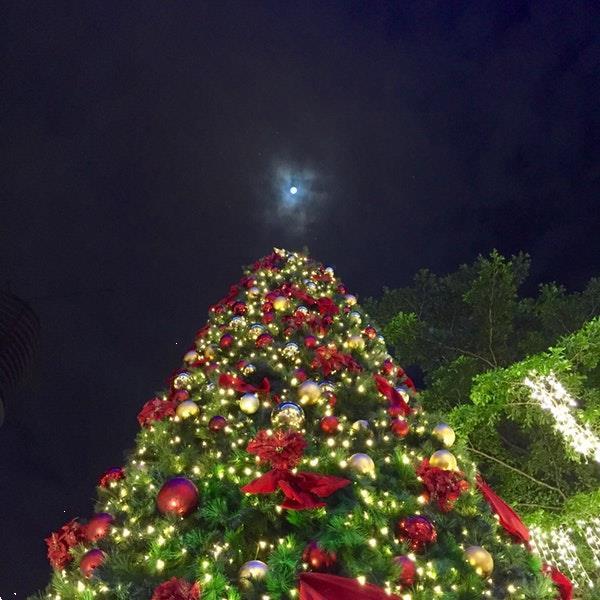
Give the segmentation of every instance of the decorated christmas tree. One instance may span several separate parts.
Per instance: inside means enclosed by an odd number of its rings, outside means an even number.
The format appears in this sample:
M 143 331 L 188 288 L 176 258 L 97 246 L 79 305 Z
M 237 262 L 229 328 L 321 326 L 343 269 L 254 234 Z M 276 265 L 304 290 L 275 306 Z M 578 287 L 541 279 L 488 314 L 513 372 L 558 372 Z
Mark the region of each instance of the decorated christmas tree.
M 383 338 L 334 272 L 297 253 L 278 250 L 253 264 L 220 301 L 210 307 L 208 323 L 197 332 L 194 342 L 164 391 L 146 403 L 139 414 L 140 433 L 124 467 L 108 469 L 99 482 L 96 512 L 86 521 L 72 520 L 47 538 L 48 556 L 55 573 L 42 597 L 55 599 L 163 600 L 300 598 L 304 600 L 383 599 L 391 597 L 404 600 L 507 598 L 539 600 L 568 597 L 568 585 L 554 572 L 554 583 L 527 547 L 528 533 L 518 518 L 482 480 L 461 441 L 441 419 L 423 412 L 410 377 L 389 357 Z

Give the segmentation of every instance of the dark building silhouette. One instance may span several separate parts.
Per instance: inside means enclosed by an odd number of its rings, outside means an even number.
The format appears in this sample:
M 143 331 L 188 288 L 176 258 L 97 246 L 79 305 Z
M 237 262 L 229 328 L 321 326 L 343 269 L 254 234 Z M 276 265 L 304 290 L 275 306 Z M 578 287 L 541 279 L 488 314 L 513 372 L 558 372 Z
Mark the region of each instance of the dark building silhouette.
M 24 378 L 33 361 L 38 345 L 40 330 L 40 321 L 32 309 L 28 304 L 11 293 L 7 291 L 0 290 L 0 426 L 4 420 L 5 404 L 11 393 Z

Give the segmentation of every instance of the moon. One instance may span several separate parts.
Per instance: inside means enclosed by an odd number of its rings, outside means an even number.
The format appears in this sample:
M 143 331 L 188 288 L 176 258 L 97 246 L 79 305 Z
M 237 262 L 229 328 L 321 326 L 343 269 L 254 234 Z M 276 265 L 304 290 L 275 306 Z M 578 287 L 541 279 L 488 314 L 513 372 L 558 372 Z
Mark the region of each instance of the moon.
M 291 186 L 289 190 L 290 194 L 294 195 L 298 192 L 298 188 L 295 186 Z

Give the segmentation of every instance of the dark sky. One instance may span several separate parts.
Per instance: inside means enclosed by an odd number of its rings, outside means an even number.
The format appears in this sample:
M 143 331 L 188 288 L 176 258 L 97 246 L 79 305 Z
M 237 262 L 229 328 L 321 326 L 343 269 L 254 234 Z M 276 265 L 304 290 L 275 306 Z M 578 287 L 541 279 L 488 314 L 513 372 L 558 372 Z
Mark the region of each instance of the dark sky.
M 379 2 L 279 2 L 7 2 L 0 20 L 1 68 L 0 282 L 10 281 L 12 290 L 31 303 L 42 321 L 42 351 L 33 380 L 7 402 L 7 421 L 0 431 L 0 594 L 4 600 L 44 585 L 49 575 L 43 538 L 72 516 L 89 516 L 99 473 L 122 462 L 123 451 L 132 445 L 138 409 L 161 386 L 206 316 L 207 309 L 240 275 L 240 267 L 269 252 L 271 246 L 308 247 L 316 258 L 333 265 L 354 291 L 363 296 L 406 283 L 420 266 L 444 273 L 494 247 L 506 253 L 527 250 L 534 258 L 532 281 L 557 280 L 576 290 L 600 270 L 599 183 L 600 5 L 596 2 L 427 1 Z M 288 174 L 304 193 L 295 209 L 282 208 Z

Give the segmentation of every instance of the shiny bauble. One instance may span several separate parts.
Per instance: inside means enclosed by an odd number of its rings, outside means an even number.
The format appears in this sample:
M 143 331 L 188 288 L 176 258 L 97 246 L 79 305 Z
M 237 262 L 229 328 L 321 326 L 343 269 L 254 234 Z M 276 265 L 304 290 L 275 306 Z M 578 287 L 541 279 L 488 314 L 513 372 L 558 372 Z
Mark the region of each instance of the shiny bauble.
M 260 402 L 257 394 L 253 393 L 246 393 L 240 398 L 239 402 L 239 406 L 242 411 L 246 414 L 252 414 L 256 413 L 260 406 Z
M 354 295 L 350 294 L 345 294 L 344 299 L 345 303 L 349 306 L 353 306 L 357 303 L 357 299 Z
M 305 419 L 304 411 L 300 406 L 292 402 L 286 401 L 281 403 L 276 407 L 274 408 L 271 414 L 271 423 L 274 428 L 284 429 L 298 430 L 303 427 Z
M 256 339 L 255 343 L 256 347 L 261 348 L 265 348 L 271 345 L 274 341 L 273 336 L 269 333 L 265 332 L 260 334 Z
M 160 513 L 164 515 L 172 515 L 184 517 L 190 514 L 197 508 L 199 496 L 198 490 L 194 483 L 185 477 L 174 477 L 165 482 L 158 493 L 156 500 L 157 507 Z
M 213 432 L 218 432 L 223 430 L 227 425 L 227 419 L 220 415 L 215 415 L 209 420 L 208 424 L 208 428 Z
M 106 555 L 99 548 L 93 548 L 85 553 L 80 560 L 80 571 L 85 578 L 91 578 L 95 570 L 105 562 Z
M 348 462 L 351 469 L 360 474 L 365 475 L 373 475 L 375 472 L 375 464 L 371 457 L 364 453 L 355 453 L 349 458 Z
M 186 364 L 190 364 L 195 362 L 198 360 L 199 356 L 196 350 L 190 350 L 184 355 L 183 360 Z
M 259 323 L 254 323 L 249 326 L 248 333 L 251 338 L 255 339 L 262 333 L 266 331 L 266 327 L 263 325 Z
M 335 384 L 331 381 L 325 380 L 319 384 L 322 393 L 327 393 L 327 392 L 331 393 L 335 391 Z
M 400 571 L 398 582 L 402 587 L 409 587 L 414 585 L 417 576 L 415 562 L 407 556 L 401 555 L 403 556 L 397 556 L 393 558 L 393 562 L 399 567 Z
M 481 546 L 471 546 L 465 550 L 465 556 L 467 560 L 480 576 L 487 578 L 492 574 L 494 567 L 494 562 L 491 554 Z
M 274 308 L 277 312 L 281 312 L 286 310 L 287 309 L 289 305 L 289 301 L 287 297 L 283 296 L 277 296 L 272 302 Z
M 406 388 L 401 386 L 395 388 L 396 392 L 400 394 L 405 403 L 409 404 L 411 399 Z
M 363 432 L 369 430 L 369 423 L 366 419 L 361 419 L 354 422 L 351 427 L 353 431 L 359 432 Z
M 311 405 L 317 403 L 321 397 L 321 390 L 319 386 L 315 381 L 311 380 L 305 380 L 298 388 L 298 395 L 300 404 L 305 405 Z
M 396 524 L 396 535 L 399 540 L 408 544 L 409 548 L 414 552 L 421 552 L 429 545 L 433 543 L 437 540 L 437 533 L 434 526 L 427 517 L 420 515 L 412 515 L 403 518 Z
M 332 435 L 338 432 L 339 428 L 339 421 L 337 417 L 333 415 L 329 415 L 322 418 L 320 422 L 320 427 L 323 432 L 329 435 Z
M 193 382 L 193 378 L 191 373 L 187 371 L 182 371 L 177 374 L 173 380 L 172 387 L 175 389 L 179 389 L 190 388 Z
M 377 333 L 376 329 L 372 326 L 368 326 L 364 329 L 364 333 L 367 337 L 368 338 L 372 340 L 376 338 L 377 337 Z
M 204 356 L 207 360 L 211 360 L 211 361 L 215 359 L 217 355 L 217 347 L 211 344 L 206 347 L 203 352 Z
M 304 283 L 305 287 L 308 292 L 313 292 L 317 290 L 317 285 L 314 281 L 310 280 L 305 280 Z
M 349 311 L 348 316 L 349 320 L 353 322 L 358 324 L 361 323 L 362 318 L 361 314 L 357 311 Z
M 252 560 L 243 564 L 239 571 L 239 582 L 242 588 L 249 589 L 251 588 L 254 582 L 261 581 L 266 577 L 268 570 L 268 566 L 263 561 L 257 560 Z
M 177 406 L 176 411 L 177 416 L 181 419 L 187 419 L 196 415 L 199 413 L 199 407 L 193 400 L 187 400 L 182 402 Z
M 256 368 L 254 364 L 250 363 L 246 363 L 245 365 L 241 367 L 241 371 L 243 375 L 248 376 L 255 372 Z
M 235 315 L 242 315 L 246 314 L 247 310 L 247 306 L 245 302 L 240 301 L 236 301 L 238 302 L 235 302 L 232 309 Z
M 230 348 L 233 344 L 234 342 L 234 338 L 232 334 L 230 333 L 226 333 L 221 336 L 221 337 L 219 341 L 219 345 L 221 349 L 226 349 Z
M 246 322 L 245 318 L 241 316 L 235 316 L 231 319 L 230 323 L 230 327 L 233 329 L 237 330 L 241 329 L 245 326 Z
M 296 357 L 299 351 L 298 345 L 294 342 L 289 342 L 283 347 L 282 352 L 283 356 L 288 359 L 292 359 Z
M 432 454 L 429 460 L 430 466 L 439 468 L 444 470 L 453 471 L 458 471 L 458 466 L 457 461 L 455 457 L 452 453 L 447 450 L 438 450 Z
M 447 447 L 450 447 L 454 444 L 456 437 L 454 430 L 446 423 L 438 423 L 434 428 L 432 432 L 433 436 Z
M 329 266 L 324 269 L 324 273 L 330 276 L 330 277 L 334 277 L 335 275 L 333 267 Z
M 103 513 L 98 513 L 92 516 L 85 527 L 85 532 L 86 540 L 90 542 L 95 542 L 105 537 L 110 532 L 111 526 L 114 521 L 114 517 L 110 514 L 105 512 Z
M 260 289 L 256 286 L 250 286 L 252 287 L 248 288 L 247 293 L 249 297 L 254 298 L 258 297 L 260 294 Z
M 336 554 L 334 552 L 330 552 L 321 547 L 321 545 L 316 541 L 311 541 L 305 548 L 302 555 L 302 561 L 308 564 L 310 570 L 320 572 L 328 571 L 334 568 L 337 562 Z
M 317 339 L 314 335 L 309 335 L 304 337 L 304 344 L 306 348 L 312 348 L 316 347 L 317 343 Z
M 364 338 L 360 335 L 353 335 L 348 338 L 347 343 L 348 347 L 353 350 L 360 350 L 364 349 L 365 343 Z
M 296 314 L 307 315 L 309 311 L 307 307 L 303 305 L 300 305 L 296 307 L 295 312 Z
M 397 418 L 392 421 L 391 425 L 391 429 L 394 435 L 401 438 L 405 437 L 409 433 L 410 429 L 409 424 L 405 419 Z

